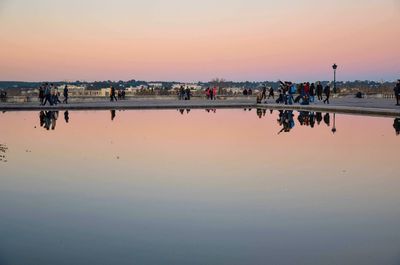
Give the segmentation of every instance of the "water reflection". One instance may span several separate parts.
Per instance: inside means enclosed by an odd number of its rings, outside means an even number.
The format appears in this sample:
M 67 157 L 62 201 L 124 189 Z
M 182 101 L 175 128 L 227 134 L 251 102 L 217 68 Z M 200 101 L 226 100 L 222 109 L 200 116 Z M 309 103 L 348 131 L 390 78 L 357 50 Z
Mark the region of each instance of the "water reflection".
M 189 117 L 185 108 L 182 113 L 174 109 L 163 111 L 121 111 L 116 122 L 110 122 L 110 111 L 77 111 L 63 112 L 56 130 L 49 133 L 42 129 L 33 129 L 39 124 L 38 116 L 43 127 L 58 115 L 45 112 L 11 112 L 0 116 L 1 154 L 7 157 L 8 163 L 0 163 L 0 264 L 63 264 L 62 257 L 70 257 L 74 265 L 87 264 L 164 264 L 200 264 L 331 264 L 333 256 L 335 264 L 397 264 L 400 242 L 399 220 L 400 186 L 397 158 L 399 143 L 392 130 L 399 131 L 400 119 L 345 115 L 338 115 L 339 134 L 328 138 L 335 123 L 335 114 L 329 114 L 330 128 L 323 121 L 326 113 L 288 111 L 282 110 L 270 115 L 268 110 L 219 110 L 215 115 L 213 110 L 192 110 Z
M 320 112 L 306 111 L 298 111 L 297 118 L 298 123 L 302 126 L 313 128 L 318 125 L 323 121 L 329 128 L 331 125 L 331 113 L 326 113 L 324 114 Z M 278 134 L 290 132 L 296 125 L 295 119 L 295 115 L 294 111 L 290 110 L 278 110 L 279 113 L 277 121 L 282 128 L 278 133 Z M 258 108 L 256 111 L 256 116 L 260 119 L 266 116 L 267 109 Z M 336 126 L 336 114 L 333 114 L 333 125 L 331 130 L 333 134 L 337 131 Z M 273 110 L 271 108 L 270 113 L 273 114 Z M 246 111 L 248 110 L 244 109 Z
M 326 113 L 324 114 L 320 112 L 306 111 L 298 111 L 297 118 L 298 123 L 302 126 L 313 128 L 320 125 L 322 120 L 326 126 L 331 127 L 331 113 Z M 290 132 L 294 128 L 296 124 L 295 119 L 295 115 L 294 111 L 284 110 L 279 110 L 277 122 L 282 128 L 278 133 L 278 134 Z M 47 130 L 55 130 L 59 114 L 59 111 L 40 111 L 39 114 L 40 126 Z M 259 119 L 261 119 L 267 116 L 267 110 L 272 115 L 273 113 L 273 109 L 268 110 L 266 109 L 258 108 L 256 110 L 256 114 Z M 394 120 L 393 127 L 395 130 L 396 135 L 400 135 L 400 118 L 395 118 Z M 331 130 L 334 135 L 337 132 L 336 123 L 336 115 L 337 114 L 333 113 L 333 122 Z M 64 111 L 64 117 L 65 123 L 69 123 L 70 119 L 70 114 L 68 110 Z M 178 112 L 182 115 L 190 113 L 191 109 L 178 109 Z M 116 114 L 116 110 L 110 110 L 111 116 L 111 121 L 115 120 Z M 209 108 L 204 111 L 210 113 L 215 113 L 218 111 L 214 108 Z M 244 111 L 252 111 L 252 109 L 244 109 Z
M 69 113 L 70 112 L 66 111 L 64 113 L 64 118 L 66 123 L 69 123 Z
M 212 109 L 206 109 L 204 110 L 208 113 L 216 113 L 216 109 L 214 108 Z
M 116 111 L 114 110 L 110 110 L 111 114 L 111 121 L 113 121 L 115 119 L 116 115 Z
M 288 133 L 286 132 L 290 132 L 291 129 L 295 127 L 294 116 L 293 111 L 286 111 L 280 110 L 279 113 L 279 117 L 277 120 L 279 125 L 283 127 L 282 128 L 278 133 L 278 135 L 282 133 L 283 132 Z
M 395 130 L 397 136 L 400 135 L 400 118 L 396 118 L 395 117 L 393 126 Z
M 55 130 L 56 126 L 57 118 L 58 120 L 59 111 L 40 111 L 39 116 L 40 122 L 40 126 L 46 129 L 47 130 Z
M 177 110 L 179 111 L 181 115 L 185 114 L 185 110 L 187 115 L 188 114 L 190 114 L 188 113 L 192 110 L 190 109 L 184 109 L 182 108 Z
M 0 144 L 0 162 L 7 162 L 7 160 L 5 154 L 8 149 L 8 147 L 4 144 Z

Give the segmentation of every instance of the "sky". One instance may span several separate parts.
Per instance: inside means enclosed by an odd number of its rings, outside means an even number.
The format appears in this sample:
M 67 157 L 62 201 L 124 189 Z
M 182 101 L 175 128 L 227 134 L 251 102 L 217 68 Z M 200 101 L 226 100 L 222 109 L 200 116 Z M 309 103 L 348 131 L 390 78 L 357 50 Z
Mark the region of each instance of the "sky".
M 282 0 L 278 1 L 264 0 L 82 0 L 0 0 L 0 80 L 38 81 L 113 80 L 156 80 L 197 82 L 210 80 L 217 77 L 235 81 L 290 80 L 294 81 L 329 80 L 333 78 L 332 63 L 338 64 L 337 79 L 342 81 L 353 80 L 378 80 L 392 81 L 400 77 L 400 0 Z

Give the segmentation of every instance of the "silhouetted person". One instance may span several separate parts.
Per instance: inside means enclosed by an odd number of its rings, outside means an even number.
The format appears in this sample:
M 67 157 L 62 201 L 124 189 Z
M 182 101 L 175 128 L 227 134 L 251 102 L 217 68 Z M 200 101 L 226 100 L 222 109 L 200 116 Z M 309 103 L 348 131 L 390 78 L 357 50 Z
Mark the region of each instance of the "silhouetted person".
M 394 121 L 394 122 L 393 126 L 396 132 L 396 135 L 400 135 L 400 118 L 396 118 Z
M 44 100 L 43 105 L 47 105 L 46 104 L 48 101 L 50 105 L 54 105 L 53 104 L 51 96 L 51 92 L 50 88 L 46 82 L 44 89 Z
M 110 101 L 115 101 L 113 100 L 117 101 L 115 88 L 112 86 L 110 90 Z
M 264 84 L 262 91 L 262 95 L 261 93 L 260 99 L 261 101 L 265 99 L 266 101 L 267 95 L 266 97 L 267 89 L 267 88 Z
M 186 97 L 185 98 L 186 100 L 190 100 L 191 98 L 191 91 L 189 87 L 188 88 L 187 87 L 185 91 Z
M 207 87 L 205 91 L 206 97 L 208 101 L 210 98 L 210 87 Z
M 315 89 L 316 91 L 314 83 L 311 83 L 310 89 L 309 92 L 310 98 L 310 102 L 314 102 L 315 100 Z
M 325 117 L 323 118 L 325 123 L 329 128 L 330 124 L 330 115 L 331 114 L 327 113 L 323 116 Z
M 185 96 L 185 91 L 184 86 L 181 86 L 179 90 L 179 100 L 184 100 Z
M 43 105 L 45 95 L 44 94 L 44 89 L 42 85 L 39 87 L 39 96 L 40 104 Z
M 210 99 L 210 100 L 214 100 L 214 95 L 215 97 L 214 93 L 214 89 L 212 88 L 211 87 L 209 91 Z
M 271 86 L 269 89 L 269 91 L 268 100 L 271 96 L 273 100 L 274 98 L 274 90 Z
M 64 113 L 64 118 L 66 123 L 69 123 L 69 113 L 70 112 L 66 111 Z
M 113 121 L 116 115 L 116 111 L 114 110 L 110 110 L 111 114 L 111 121 Z
M 63 103 L 68 104 L 69 91 L 67 85 L 65 85 L 63 92 L 63 94 L 64 98 Z
M 325 97 L 326 97 L 324 101 L 323 102 L 327 104 L 330 104 L 329 100 L 330 96 L 330 87 L 331 86 L 327 85 L 324 90 Z
M 246 88 L 243 90 L 243 95 L 246 96 L 248 96 L 248 92 Z
M 355 97 L 360 99 L 364 97 L 363 96 L 362 91 L 361 93 L 360 91 L 356 93 Z
M 399 105 L 400 95 L 400 79 L 396 81 L 398 82 L 397 83 L 394 89 L 395 96 L 396 100 L 396 105 Z
M 54 87 L 54 102 L 57 106 L 58 103 L 63 103 L 59 100 L 59 96 L 60 94 L 57 88 Z
M 322 101 L 321 100 L 323 99 L 322 96 L 323 91 L 323 87 L 321 83 L 322 82 L 318 82 L 317 84 L 316 91 L 318 100 Z

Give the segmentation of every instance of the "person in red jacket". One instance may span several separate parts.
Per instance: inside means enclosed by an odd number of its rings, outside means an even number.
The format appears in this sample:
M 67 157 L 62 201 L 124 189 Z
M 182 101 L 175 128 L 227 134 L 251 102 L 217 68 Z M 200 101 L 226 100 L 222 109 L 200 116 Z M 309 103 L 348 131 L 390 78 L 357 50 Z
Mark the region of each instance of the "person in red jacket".
M 217 90 L 216 86 L 214 86 L 213 89 L 213 99 L 216 100 Z

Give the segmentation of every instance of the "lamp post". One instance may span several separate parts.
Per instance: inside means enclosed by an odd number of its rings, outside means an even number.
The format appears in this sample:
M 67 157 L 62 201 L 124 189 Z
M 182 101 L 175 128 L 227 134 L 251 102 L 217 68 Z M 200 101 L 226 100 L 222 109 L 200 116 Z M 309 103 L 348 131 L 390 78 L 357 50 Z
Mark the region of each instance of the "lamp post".
M 333 87 L 333 91 L 336 95 L 337 92 L 336 85 L 336 70 L 338 66 L 337 66 L 335 62 L 332 66 L 332 67 L 334 71 L 334 78 Z
M 335 118 L 335 113 L 332 115 L 334 115 L 333 118 L 333 122 L 332 133 L 335 134 L 337 130 L 336 131 Z

